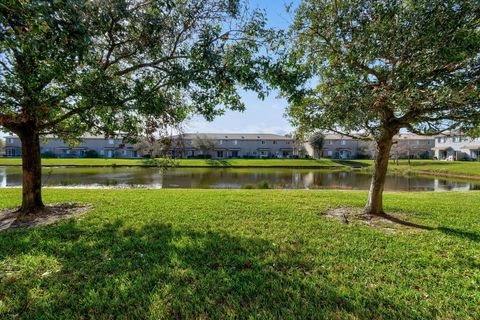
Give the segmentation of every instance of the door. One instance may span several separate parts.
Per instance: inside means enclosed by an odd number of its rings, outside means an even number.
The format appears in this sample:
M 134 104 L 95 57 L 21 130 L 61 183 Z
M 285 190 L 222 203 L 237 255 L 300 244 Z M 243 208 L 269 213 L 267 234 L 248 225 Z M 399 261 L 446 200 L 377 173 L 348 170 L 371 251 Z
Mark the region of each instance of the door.
M 350 158 L 350 152 L 346 150 L 342 150 L 341 152 L 340 150 L 340 158 L 342 159 L 346 159 Z

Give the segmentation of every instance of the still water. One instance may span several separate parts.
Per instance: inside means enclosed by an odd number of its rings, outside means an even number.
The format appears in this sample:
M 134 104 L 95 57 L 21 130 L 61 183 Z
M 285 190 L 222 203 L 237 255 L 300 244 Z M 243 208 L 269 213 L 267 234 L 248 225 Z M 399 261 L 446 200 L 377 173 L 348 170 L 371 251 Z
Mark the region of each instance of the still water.
M 333 171 L 316 169 L 238 168 L 219 169 L 215 168 L 175 168 L 164 171 L 154 168 L 131 167 L 103 168 L 71 168 L 57 167 L 57 168 L 43 168 L 43 185 L 53 187 L 120 188 L 223 188 L 234 189 L 268 183 L 269 188 L 302 189 L 352 189 L 365 190 L 369 188 L 370 178 L 370 173 L 355 171 Z M 446 178 L 412 175 L 389 175 L 386 182 L 385 189 L 389 191 L 442 191 L 465 190 L 480 190 L 480 180 L 459 180 Z M 0 167 L 0 187 L 21 187 L 22 179 L 21 167 Z

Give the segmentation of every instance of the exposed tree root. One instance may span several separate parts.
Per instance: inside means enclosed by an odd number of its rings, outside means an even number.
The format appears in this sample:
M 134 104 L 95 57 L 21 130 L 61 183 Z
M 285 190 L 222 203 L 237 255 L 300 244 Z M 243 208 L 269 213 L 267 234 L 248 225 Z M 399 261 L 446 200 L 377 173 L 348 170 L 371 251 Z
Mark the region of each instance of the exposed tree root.
M 63 219 L 67 219 L 77 215 L 79 215 L 91 210 L 93 206 L 89 205 L 70 203 L 59 203 L 57 204 L 51 204 L 46 206 L 41 210 L 35 212 L 25 213 L 18 210 L 12 209 L 0 211 L 0 231 L 17 228 L 26 228 L 47 225 Z
M 372 227 L 384 230 L 384 231 L 393 233 L 399 231 L 410 231 L 429 230 L 433 230 L 434 228 L 427 226 L 421 225 L 404 220 L 404 217 L 401 217 L 401 214 L 396 213 L 395 216 L 390 214 L 385 214 L 373 215 L 365 213 L 362 209 L 345 207 L 341 207 L 339 208 L 333 208 L 328 210 L 322 214 L 323 216 L 340 221 L 347 224 L 352 223 L 359 223 L 366 224 Z

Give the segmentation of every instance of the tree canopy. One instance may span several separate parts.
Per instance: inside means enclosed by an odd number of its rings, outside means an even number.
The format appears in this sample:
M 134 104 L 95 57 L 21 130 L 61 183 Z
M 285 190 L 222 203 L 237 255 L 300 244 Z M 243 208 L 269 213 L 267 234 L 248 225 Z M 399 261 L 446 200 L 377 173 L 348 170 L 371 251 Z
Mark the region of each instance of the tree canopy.
M 402 128 L 420 134 L 436 134 L 448 129 L 458 128 L 474 133 L 480 124 L 480 97 L 479 93 L 480 69 L 480 3 L 476 0 L 401 0 L 331 0 L 325 1 L 303 0 L 296 12 L 295 21 L 290 29 L 285 54 L 278 62 L 278 68 L 284 72 L 271 75 L 271 82 L 281 88 L 283 94 L 289 98 L 290 106 L 288 111 L 293 123 L 305 131 L 327 130 L 367 140 L 376 140 L 377 154 L 369 200 L 366 211 L 377 214 L 382 213 L 382 192 L 393 138 Z
M 224 108 L 243 110 L 244 106 L 238 93 L 238 88 L 260 90 L 259 72 L 263 63 L 258 54 L 260 33 L 265 23 L 261 12 L 247 14 L 239 1 L 224 0 L 180 1 L 163 0 L 149 1 L 18 1 L 10 0 L 0 6 L 1 51 L 0 68 L 0 125 L 13 132 L 29 119 L 34 121 L 41 133 L 78 136 L 80 131 L 96 129 L 103 132 L 133 131 L 141 121 L 143 126 L 157 126 L 177 122 L 192 113 L 199 113 L 210 119 L 223 112 Z
M 294 24 L 291 29 L 291 54 L 317 84 L 299 102 L 291 105 L 289 113 L 297 124 L 313 129 L 322 128 L 349 133 L 361 132 L 369 136 L 378 136 L 386 125 L 395 130 L 402 128 L 421 134 L 433 133 L 452 127 L 475 128 L 479 125 L 480 112 L 478 88 L 480 77 L 480 5 L 477 0 L 455 1 L 433 1 L 429 0 L 411 1 L 372 1 L 366 0 L 344 1 L 314 1 L 306 0 L 299 6 Z
M 199 114 L 210 120 L 227 109 L 241 110 L 245 108 L 239 93 L 240 89 L 257 91 L 262 98 L 264 93 L 260 75 L 268 60 L 263 49 L 263 41 L 274 38 L 269 30 L 265 30 L 265 18 L 261 11 L 249 11 L 240 0 L 133 0 L 57 1 L 39 0 L 31 1 L 5 0 L 0 5 L 0 126 L 18 135 L 22 141 L 24 170 L 24 203 L 37 201 L 41 208 L 40 191 L 40 157 L 39 136 L 53 134 L 67 139 L 77 137 L 86 131 L 107 136 L 121 133 L 124 137 L 141 133 L 150 134 L 160 128 L 176 124 L 193 114 Z
M 322 156 L 322 149 L 324 145 L 325 137 L 325 135 L 321 132 L 318 131 L 311 134 L 308 140 L 313 149 L 314 149 L 317 156 L 320 157 Z

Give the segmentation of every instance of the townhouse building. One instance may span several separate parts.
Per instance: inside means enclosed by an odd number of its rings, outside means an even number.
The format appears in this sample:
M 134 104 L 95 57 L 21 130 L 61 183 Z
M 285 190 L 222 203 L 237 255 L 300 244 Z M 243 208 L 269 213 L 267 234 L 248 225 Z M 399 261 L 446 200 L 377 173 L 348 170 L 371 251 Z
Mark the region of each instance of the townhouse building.
M 391 156 L 396 159 L 432 159 L 434 154 L 432 149 L 434 148 L 435 142 L 434 137 L 428 136 L 423 136 L 411 133 L 400 133 L 393 138 L 394 143 L 391 150 Z
M 296 149 L 295 141 L 290 137 L 280 135 L 272 134 L 215 133 L 186 133 L 172 137 L 171 154 L 172 158 L 185 158 L 204 157 L 220 159 L 225 158 L 244 158 L 248 157 L 255 158 L 290 158 L 299 152 Z
M 467 136 L 458 131 L 453 131 L 435 137 L 434 155 L 435 159 L 444 160 L 467 160 L 480 161 L 480 138 L 472 138 Z
M 311 145 L 307 144 L 306 147 L 309 155 L 313 157 L 321 157 L 337 159 L 351 159 L 364 158 L 371 159 L 375 158 L 376 150 L 374 142 L 355 139 L 344 135 L 327 133 L 325 135 L 323 148 L 320 153 L 314 150 Z M 434 138 L 422 136 L 410 133 L 403 133 L 395 136 L 392 148 L 391 155 L 394 158 L 404 159 L 408 158 L 415 159 L 431 159 L 433 156 Z
M 49 136 L 41 140 L 41 152 L 43 156 L 63 158 L 80 158 L 95 155 L 102 158 L 138 158 L 138 153 L 135 149 L 134 145 L 124 142 L 123 139 L 115 138 L 105 139 L 104 137 L 92 136 L 84 136 L 79 144 L 71 145 L 58 138 Z M 6 135 L 2 153 L 4 157 L 22 157 L 22 149 L 19 137 L 12 135 Z
M 358 153 L 359 141 L 350 137 L 345 136 L 337 134 L 326 134 L 324 139 L 324 143 L 320 157 L 339 159 L 354 159 L 358 157 Z

